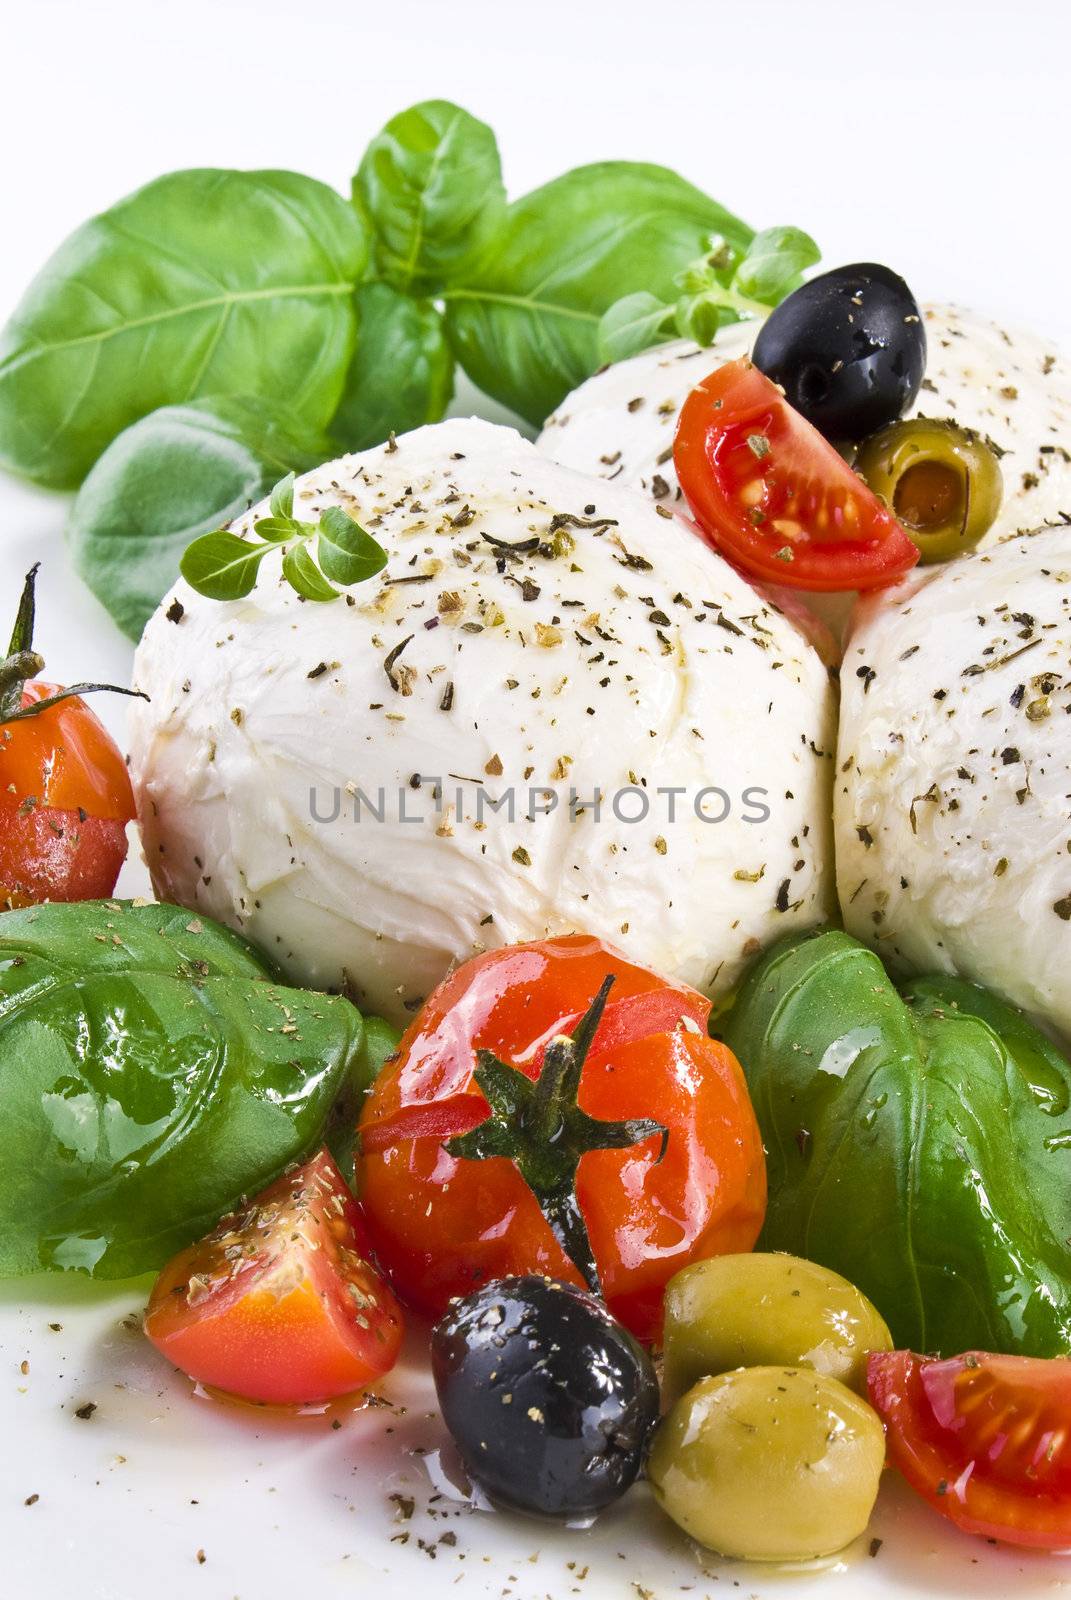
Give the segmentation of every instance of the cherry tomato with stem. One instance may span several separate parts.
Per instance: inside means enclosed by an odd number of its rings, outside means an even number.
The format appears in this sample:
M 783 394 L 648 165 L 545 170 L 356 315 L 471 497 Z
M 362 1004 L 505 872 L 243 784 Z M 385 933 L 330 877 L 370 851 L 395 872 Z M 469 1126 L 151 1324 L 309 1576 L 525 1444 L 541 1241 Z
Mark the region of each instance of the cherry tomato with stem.
M 536 1273 L 589 1288 L 639 1337 L 651 1341 L 660 1330 L 664 1285 L 682 1266 L 711 1254 L 752 1248 L 765 1211 L 765 1165 L 760 1136 L 739 1063 L 706 1033 L 710 1002 L 686 986 L 666 982 L 594 938 L 576 935 L 491 950 L 456 969 L 430 997 L 371 1091 L 360 1121 L 359 1189 L 374 1248 L 404 1301 L 439 1316 L 452 1299 L 494 1279 Z

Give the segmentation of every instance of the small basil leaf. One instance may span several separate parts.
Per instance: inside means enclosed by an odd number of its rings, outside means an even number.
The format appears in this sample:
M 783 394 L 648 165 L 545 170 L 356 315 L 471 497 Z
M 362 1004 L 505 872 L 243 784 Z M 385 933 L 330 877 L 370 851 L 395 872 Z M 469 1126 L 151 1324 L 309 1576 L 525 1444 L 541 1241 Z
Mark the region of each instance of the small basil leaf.
M 360 285 L 356 293 L 359 335 L 347 375 L 341 404 L 331 424 L 332 433 L 348 450 L 362 450 L 385 440 L 391 432 L 398 434 L 441 419 L 453 395 L 455 358 L 446 337 L 442 315 L 430 301 L 415 299 L 380 281 Z
M 256 503 L 289 467 L 305 472 L 332 454 L 329 443 L 307 429 L 286 408 L 248 396 L 228 396 L 159 409 L 126 429 L 108 448 L 87 477 L 73 505 L 68 526 L 69 547 L 76 570 L 126 634 L 136 640 L 158 604 L 178 576 L 181 556 L 195 538 L 229 524 Z
M 733 285 L 741 294 L 773 307 L 800 284 L 802 273 L 820 260 L 820 251 L 810 236 L 798 228 L 782 226 L 763 230 L 754 238 L 735 272 Z
M 616 362 L 632 356 L 672 335 L 674 309 L 646 291 L 638 291 L 615 302 L 602 316 L 598 329 L 598 355 L 603 362 Z
M 377 541 L 339 507 L 331 505 L 321 513 L 317 553 L 320 567 L 325 575 L 336 582 L 348 585 L 362 582 L 380 572 L 387 564 L 386 553 Z
M 601 316 L 623 296 L 643 290 L 667 301 L 675 297 L 675 276 L 706 249 L 711 233 L 719 233 L 743 253 L 752 237 L 752 230 L 675 173 L 663 167 L 629 162 L 605 162 L 573 170 L 512 204 L 494 243 L 465 284 L 445 292 L 448 335 L 467 374 L 479 388 L 538 426 L 566 394 L 599 366 L 598 331 Z
M 293 504 L 295 480 L 296 475 L 292 470 L 276 484 L 272 490 L 270 498 L 270 517 L 281 520 L 291 519 L 293 515 Z
M 706 293 L 682 297 L 677 303 L 674 314 L 674 325 L 679 335 L 705 348 L 711 345 L 720 327 L 737 319 L 737 313 L 728 303 L 725 291 L 715 290 Z
M 284 555 L 282 565 L 283 576 L 298 594 L 310 601 L 325 603 L 338 598 L 339 591 L 327 582 L 317 567 L 306 544 L 300 543 L 287 550 Z
M 457 280 L 496 232 L 506 209 L 498 147 L 492 129 L 449 101 L 423 101 L 392 118 L 368 146 L 353 182 L 353 202 L 374 229 L 376 266 L 384 277 L 406 292 L 428 295 Z
M 211 599 L 223 601 L 241 598 L 249 594 L 255 585 L 260 562 L 272 546 L 268 544 L 251 544 L 224 530 L 217 530 L 194 541 L 183 554 L 180 564 L 181 575 L 193 589 Z
M 367 234 L 351 205 L 326 185 L 292 172 L 197 169 L 162 176 L 85 224 L 67 239 L 35 278 L 0 336 L 0 465 L 53 487 L 74 488 L 120 431 L 160 406 L 220 393 L 246 393 L 287 404 L 306 428 L 323 428 L 336 408 L 356 332 L 352 293 L 367 264 Z
M 289 516 L 273 516 L 257 520 L 253 525 L 254 531 L 259 538 L 274 543 L 281 543 L 296 538 L 307 539 L 315 530 L 314 525 L 303 523 Z

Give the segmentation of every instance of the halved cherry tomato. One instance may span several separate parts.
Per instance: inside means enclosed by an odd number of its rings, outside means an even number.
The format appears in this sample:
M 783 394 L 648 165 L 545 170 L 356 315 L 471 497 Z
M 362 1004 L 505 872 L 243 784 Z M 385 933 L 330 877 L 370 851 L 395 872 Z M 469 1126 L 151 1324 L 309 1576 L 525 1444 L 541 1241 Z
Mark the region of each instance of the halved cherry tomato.
M 536 1272 L 601 1289 L 613 1313 L 646 1340 L 657 1335 L 666 1280 L 693 1259 L 752 1247 L 765 1213 L 765 1168 L 760 1136 L 740 1067 L 729 1051 L 706 1035 L 710 1001 L 683 985 L 669 984 L 592 937 L 570 936 L 493 950 L 459 967 L 430 997 L 371 1091 L 360 1122 L 359 1189 L 373 1244 L 402 1298 L 434 1316 L 451 1300 L 494 1278 Z M 608 975 L 614 981 L 587 1052 L 574 1046 L 591 1022 L 591 1009 Z M 579 1074 L 579 1091 L 551 1082 L 555 1060 Z M 523 1120 L 498 1113 L 510 1102 L 525 1102 L 536 1079 L 540 1086 Z
M 674 463 L 683 492 L 702 532 L 726 557 L 749 574 L 789 588 L 824 591 L 873 589 L 902 577 L 918 561 L 919 551 L 899 523 L 836 451 L 786 400 L 781 390 L 745 358 L 722 365 L 691 392 L 680 412 L 674 446 Z
M 871 1354 L 868 1363 L 868 1396 L 886 1424 L 890 1459 L 919 1493 L 962 1530 L 1017 1545 L 1047 1549 L 1071 1548 L 1071 1360 L 1030 1358 L 972 1352 L 945 1361 L 918 1356 L 907 1351 Z
M 388 1371 L 396 1361 L 403 1334 L 403 1317 L 394 1295 L 371 1264 L 359 1209 L 330 1155 L 324 1150 L 306 1164 L 283 1175 L 240 1212 L 228 1216 L 203 1240 L 178 1254 L 158 1276 L 145 1317 L 145 1334 L 172 1363 L 198 1381 L 255 1402 L 310 1403 L 353 1392 Z

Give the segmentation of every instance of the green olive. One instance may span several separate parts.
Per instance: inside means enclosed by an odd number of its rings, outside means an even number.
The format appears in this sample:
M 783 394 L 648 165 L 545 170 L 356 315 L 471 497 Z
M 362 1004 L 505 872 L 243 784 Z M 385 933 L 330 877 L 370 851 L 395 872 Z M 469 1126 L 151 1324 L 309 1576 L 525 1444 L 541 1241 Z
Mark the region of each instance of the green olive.
M 663 1509 L 687 1533 L 703 1545 L 726 1556 L 763 1561 L 805 1560 L 835 1553 L 865 1531 L 877 1494 L 886 1449 L 881 1421 L 865 1401 L 837 1381 L 808 1370 L 767 1366 L 743 1369 L 702 1380 L 676 1403 L 656 1431 L 648 1465 L 648 1478 Z
M 714 1257 L 685 1268 L 670 1281 L 665 1296 L 664 1389 L 671 1402 L 700 1379 L 742 1366 L 769 1365 L 806 1366 L 866 1394 L 866 1357 L 870 1351 L 893 1349 L 890 1331 L 872 1303 L 845 1278 L 817 1264 L 782 1253 L 750 1253 Z
M 923 564 L 945 561 L 974 547 L 993 524 L 1000 509 L 1004 481 L 995 449 L 979 435 L 948 422 L 917 418 L 895 422 L 865 440 L 854 464 L 871 489 L 883 499 L 918 546 Z

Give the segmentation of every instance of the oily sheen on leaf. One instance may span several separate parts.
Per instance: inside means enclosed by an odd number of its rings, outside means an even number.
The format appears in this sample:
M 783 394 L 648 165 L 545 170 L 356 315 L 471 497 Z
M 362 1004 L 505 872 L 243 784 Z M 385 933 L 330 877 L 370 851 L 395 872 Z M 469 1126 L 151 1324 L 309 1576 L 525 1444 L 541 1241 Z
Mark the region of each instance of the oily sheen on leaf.
M 944 976 L 915 979 L 898 992 L 875 954 L 840 931 L 775 944 L 749 971 L 722 1032 L 743 1064 L 768 1152 L 769 1200 L 763 1246 L 798 1254 L 841 1273 L 869 1296 L 890 1325 L 897 1346 L 949 1355 L 969 1348 L 1035 1356 L 1066 1355 L 1071 1344 L 1071 1064 L 1020 1012 L 973 984 Z
M 41 905 L 0 918 L 0 1085 L 5 1111 L 0 1133 L 0 1276 L 66 1267 L 113 1279 L 153 1270 L 213 1224 L 242 1194 L 253 1192 L 319 1143 L 335 1101 L 348 1100 L 351 1120 L 383 1049 L 374 1029 L 369 1053 L 361 1016 L 346 999 L 285 987 L 267 960 L 236 934 L 178 907 L 108 901 Z

